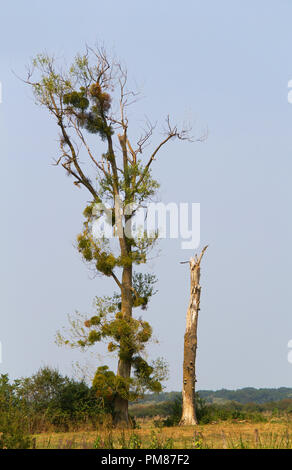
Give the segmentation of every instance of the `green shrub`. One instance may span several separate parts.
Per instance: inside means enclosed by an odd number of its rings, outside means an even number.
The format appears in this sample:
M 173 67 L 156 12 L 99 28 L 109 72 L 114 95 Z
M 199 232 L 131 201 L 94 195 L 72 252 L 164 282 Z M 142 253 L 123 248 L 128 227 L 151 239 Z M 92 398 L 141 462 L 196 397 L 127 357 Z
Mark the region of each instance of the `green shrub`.
M 0 378 L 0 449 L 18 449 L 22 448 L 25 449 L 31 447 L 31 441 L 28 435 L 28 421 L 24 411 L 20 405 L 21 403 L 18 399 L 15 392 L 15 387 L 9 383 L 8 375 L 1 375 Z
M 182 414 L 182 399 L 181 395 L 176 397 L 173 401 L 168 403 L 168 417 L 163 421 L 163 425 L 168 426 L 176 426 L 179 424 Z M 208 422 L 210 418 L 209 413 L 209 407 L 203 399 L 196 393 L 196 412 L 197 418 L 199 423 Z
M 32 443 L 30 438 L 28 434 L 28 425 L 27 420 L 23 417 L 21 413 L 16 410 L 1 413 L 0 418 L 0 449 L 26 449 L 30 448 Z
M 64 377 L 56 370 L 46 367 L 41 369 L 33 376 L 17 381 L 17 396 L 19 401 L 26 410 L 30 423 L 30 429 L 31 433 L 45 431 L 52 428 L 55 430 L 66 431 L 86 425 L 93 427 L 102 420 L 102 417 L 110 411 L 105 402 L 98 399 L 95 390 L 87 385 L 84 381 L 77 381 L 67 377 Z
M 252 422 L 264 422 L 268 420 L 262 413 L 253 409 L 249 406 L 234 402 L 227 403 L 222 405 L 214 404 L 209 404 L 196 393 L 196 415 L 199 424 L 208 424 L 214 422 L 232 420 L 248 420 Z M 165 426 L 177 426 L 180 421 L 182 413 L 182 397 L 178 396 L 173 401 L 168 403 L 168 415 L 166 419 L 161 422 L 154 422 L 158 428 L 161 424 Z

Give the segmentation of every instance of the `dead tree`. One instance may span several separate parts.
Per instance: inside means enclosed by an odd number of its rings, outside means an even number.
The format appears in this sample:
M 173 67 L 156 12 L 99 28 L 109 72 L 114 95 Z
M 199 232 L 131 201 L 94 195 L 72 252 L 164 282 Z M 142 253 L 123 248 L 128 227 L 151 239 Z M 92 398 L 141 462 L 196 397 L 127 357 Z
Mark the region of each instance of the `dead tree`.
M 183 400 L 182 415 L 180 425 L 196 425 L 197 423 L 195 404 L 195 394 L 196 372 L 195 366 L 197 345 L 197 336 L 198 316 L 200 308 L 200 297 L 201 293 L 200 278 L 200 265 L 203 255 L 207 248 L 205 245 L 198 258 L 197 254 L 189 260 L 190 268 L 190 281 L 191 285 L 190 292 L 190 299 L 187 312 L 186 323 L 186 331 L 184 337 L 184 351 L 183 374 L 183 385 L 182 394 Z

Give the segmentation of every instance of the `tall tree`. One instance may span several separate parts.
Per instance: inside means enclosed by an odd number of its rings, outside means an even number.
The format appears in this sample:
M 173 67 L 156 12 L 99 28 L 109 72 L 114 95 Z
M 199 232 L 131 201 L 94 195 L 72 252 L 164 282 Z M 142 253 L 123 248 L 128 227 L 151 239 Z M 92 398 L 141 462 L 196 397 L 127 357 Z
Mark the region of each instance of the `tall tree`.
M 183 386 L 182 395 L 183 399 L 182 414 L 180 425 L 193 425 L 197 424 L 195 394 L 196 372 L 197 331 L 198 325 L 198 318 L 200 307 L 201 288 L 200 283 L 200 266 L 203 255 L 207 248 L 205 245 L 199 256 L 196 255 L 190 259 L 189 263 L 190 267 L 190 298 L 187 312 L 186 323 L 186 329 L 184 337 L 184 351 L 183 374 Z
M 86 188 L 90 196 L 90 202 L 84 212 L 85 219 L 84 228 L 77 240 L 79 251 L 87 262 L 93 265 L 96 272 L 113 279 L 117 289 L 112 297 L 101 297 L 96 300 L 97 314 L 85 321 L 81 332 L 82 338 L 74 342 L 83 348 L 104 339 L 108 342 L 108 350 L 117 353 L 118 362 L 116 375 L 105 367 L 98 368 L 95 383 L 114 397 L 115 421 L 128 424 L 128 401 L 134 388 L 145 387 L 155 391 L 160 389 L 159 375 L 143 356 L 143 351 L 152 334 L 152 329 L 148 322 L 133 317 L 133 307 L 146 308 L 150 298 L 154 293 L 155 276 L 134 271 L 133 266 L 147 263 L 147 255 L 157 239 L 157 232 L 149 237 L 146 232 L 138 235 L 133 233 L 132 221 L 137 210 L 156 194 L 159 185 L 151 175 L 151 165 L 164 145 L 174 139 L 189 140 L 188 129 L 178 130 L 167 117 L 164 137 L 144 158 L 146 146 L 151 143 L 154 126 L 148 123 L 145 131 L 134 146 L 129 136 L 128 106 L 136 101 L 136 94 L 127 88 L 127 73 L 120 63 L 110 59 L 104 50 L 87 48 L 85 54 L 76 57 L 72 66 L 62 70 L 53 58 L 45 54 L 38 55 L 33 61 L 26 82 L 32 87 L 36 102 L 47 109 L 56 121 L 60 131 L 59 143 L 61 152 L 55 163 L 63 168 L 76 186 Z M 106 212 L 105 205 L 111 209 L 110 221 L 115 231 L 117 245 L 104 236 L 97 238 L 93 234 L 93 225 Z M 96 138 L 104 144 L 104 151 L 100 152 Z

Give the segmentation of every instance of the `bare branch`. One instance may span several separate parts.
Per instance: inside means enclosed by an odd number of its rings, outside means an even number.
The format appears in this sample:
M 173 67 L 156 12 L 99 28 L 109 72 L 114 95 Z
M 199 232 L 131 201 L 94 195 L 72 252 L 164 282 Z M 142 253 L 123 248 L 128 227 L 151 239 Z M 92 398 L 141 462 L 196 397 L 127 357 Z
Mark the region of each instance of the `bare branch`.
M 198 258 L 197 253 L 195 256 L 196 265 L 199 266 L 200 266 L 201 261 L 204 254 L 208 247 L 208 245 L 206 245 L 202 250 Z
M 137 153 L 141 153 L 142 154 L 145 147 L 148 141 L 153 134 L 153 132 L 156 126 L 156 123 L 154 124 L 151 123 L 149 119 L 146 119 L 146 129 L 145 129 L 143 134 L 140 137 L 137 143 L 138 148 L 137 149 L 135 152 L 137 155 Z
M 199 256 L 199 258 L 197 254 L 195 254 L 194 258 L 191 258 L 191 260 L 187 261 L 180 262 L 180 264 L 188 264 L 192 262 L 192 260 L 195 266 L 200 266 L 201 261 L 203 256 L 209 245 L 206 245 L 202 250 Z
M 111 275 L 121 290 L 122 290 L 122 284 L 112 270 Z

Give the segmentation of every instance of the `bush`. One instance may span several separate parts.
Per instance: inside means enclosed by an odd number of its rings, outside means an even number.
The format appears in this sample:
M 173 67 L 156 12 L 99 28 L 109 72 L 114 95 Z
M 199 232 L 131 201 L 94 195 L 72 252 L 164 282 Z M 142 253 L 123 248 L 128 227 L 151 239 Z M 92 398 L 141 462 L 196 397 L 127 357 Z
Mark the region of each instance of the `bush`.
M 79 428 L 95 429 L 111 412 L 109 405 L 97 398 L 95 390 L 83 381 L 77 381 L 63 376 L 56 370 L 45 367 L 29 378 L 20 379 L 10 383 L 7 375 L 0 376 L 0 433 L 1 437 L 0 446 L 16 446 L 19 441 L 19 446 L 28 447 L 26 435 L 35 433 L 49 431 L 73 431 Z
M 27 421 L 19 411 L 15 410 L 16 411 L 12 411 L 1 413 L 0 418 L 0 449 L 27 449 L 31 447 L 31 439 L 28 434 L 28 425 Z
M 1 375 L 0 378 L 0 449 L 25 449 L 31 447 L 31 441 L 28 435 L 28 422 L 24 412 L 21 410 L 20 403 L 15 393 L 15 387 L 10 384 L 7 375 Z
M 196 393 L 196 415 L 199 424 L 207 424 L 218 421 L 237 420 L 248 420 L 252 422 L 265 422 L 266 420 L 265 416 L 258 411 L 247 409 L 247 406 L 234 402 L 222 405 L 213 404 L 209 404 Z M 161 422 L 165 426 L 177 426 L 180 421 L 182 413 L 182 397 L 180 396 L 168 404 L 168 417 Z M 155 425 L 159 426 L 158 421 Z
M 169 403 L 168 407 L 168 411 L 169 415 L 162 423 L 166 426 L 176 426 L 179 424 L 182 414 L 182 396 L 177 396 L 173 401 Z M 196 412 L 197 418 L 199 423 L 203 423 L 205 421 L 209 419 L 209 407 L 203 399 L 196 393 Z
M 36 432 L 45 431 L 50 429 L 66 431 L 85 425 L 94 428 L 105 414 L 109 411 L 103 402 L 98 399 L 93 388 L 89 387 L 84 381 L 79 382 L 68 377 L 64 377 L 56 370 L 45 367 L 31 377 L 22 379 L 17 382 L 17 396 L 19 401 L 26 410 L 30 423 L 30 432 Z

